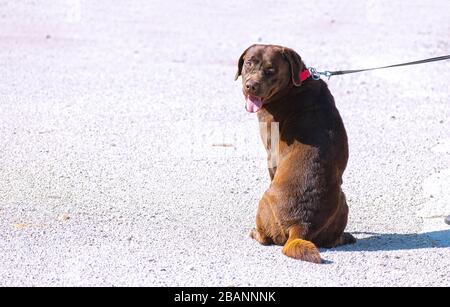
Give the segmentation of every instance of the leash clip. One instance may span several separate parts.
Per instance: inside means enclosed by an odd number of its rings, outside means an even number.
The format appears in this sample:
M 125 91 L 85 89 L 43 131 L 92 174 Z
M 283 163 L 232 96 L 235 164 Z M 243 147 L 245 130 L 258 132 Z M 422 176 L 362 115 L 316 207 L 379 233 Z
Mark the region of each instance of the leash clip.
M 308 69 L 313 80 L 319 80 L 321 77 L 321 75 L 325 76 L 329 80 L 332 75 L 330 71 L 325 71 L 321 72 L 316 70 L 315 68 L 311 67 L 308 68 Z

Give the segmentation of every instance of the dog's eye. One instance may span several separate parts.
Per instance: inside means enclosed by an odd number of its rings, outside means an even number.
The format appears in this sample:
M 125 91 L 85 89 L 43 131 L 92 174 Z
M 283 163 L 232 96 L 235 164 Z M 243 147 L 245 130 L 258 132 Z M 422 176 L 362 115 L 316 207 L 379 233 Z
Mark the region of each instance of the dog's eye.
M 275 70 L 271 68 L 272 69 L 268 69 L 264 70 L 264 74 L 267 76 L 273 75 L 275 72 Z
M 250 60 L 246 60 L 248 61 L 245 61 L 245 65 L 249 67 L 250 65 L 251 67 L 252 63 Z

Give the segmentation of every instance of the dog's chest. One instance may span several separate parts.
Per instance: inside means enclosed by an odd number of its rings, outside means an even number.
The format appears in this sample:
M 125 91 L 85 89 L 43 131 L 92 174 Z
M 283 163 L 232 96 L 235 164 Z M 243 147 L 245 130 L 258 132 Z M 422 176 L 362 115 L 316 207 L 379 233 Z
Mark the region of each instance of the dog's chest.
M 261 138 L 264 146 L 270 155 L 271 148 L 275 146 L 275 142 L 279 142 L 279 124 L 274 118 L 271 114 L 264 110 L 262 110 L 258 113 L 259 129 Z

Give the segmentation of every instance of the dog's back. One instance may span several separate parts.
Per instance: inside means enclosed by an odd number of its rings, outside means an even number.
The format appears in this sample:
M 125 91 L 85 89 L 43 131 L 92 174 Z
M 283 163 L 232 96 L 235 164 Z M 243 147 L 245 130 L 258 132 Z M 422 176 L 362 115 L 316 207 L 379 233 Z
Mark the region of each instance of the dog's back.
M 275 240 L 276 244 L 284 244 L 289 236 L 289 230 L 292 225 L 302 225 L 303 238 L 312 241 L 320 246 L 325 245 L 333 245 L 334 241 L 339 237 L 345 228 L 346 220 L 338 223 L 344 226 L 329 229 L 326 235 L 322 234 L 327 224 L 335 224 L 329 220 L 335 217 L 336 212 L 346 207 L 345 199 L 341 190 L 342 176 L 348 160 L 348 148 L 346 132 L 340 116 L 335 106 L 334 101 L 324 81 L 314 81 L 311 83 L 305 82 L 300 91 L 293 91 L 291 99 L 298 102 L 291 103 L 289 108 L 269 108 L 258 113 L 258 117 L 263 121 L 272 120 L 278 122 L 279 128 L 278 159 L 271 184 L 261 201 L 264 203 L 270 199 L 270 214 L 278 217 L 279 223 L 273 223 L 268 231 Z M 269 148 L 271 143 L 266 142 L 267 151 L 273 152 L 274 148 Z

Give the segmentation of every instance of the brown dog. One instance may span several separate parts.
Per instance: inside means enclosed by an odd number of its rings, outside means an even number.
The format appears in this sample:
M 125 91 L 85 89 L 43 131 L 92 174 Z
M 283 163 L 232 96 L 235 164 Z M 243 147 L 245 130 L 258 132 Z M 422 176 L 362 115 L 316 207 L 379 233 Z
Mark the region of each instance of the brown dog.
M 247 112 L 257 112 L 261 128 L 261 133 L 268 155 L 271 184 L 260 201 L 256 219 L 256 228 L 251 233 L 251 237 L 264 245 L 272 244 L 283 245 L 283 253 L 289 257 L 317 263 L 322 262 L 317 247 L 330 247 L 357 242 L 352 235 L 344 232 L 347 223 L 348 209 L 345 196 L 341 189 L 342 177 L 348 158 L 348 145 L 346 132 L 333 98 L 325 82 L 321 80 L 312 80 L 300 56 L 292 49 L 271 45 L 251 45 L 239 58 L 236 80 L 241 74 Z

